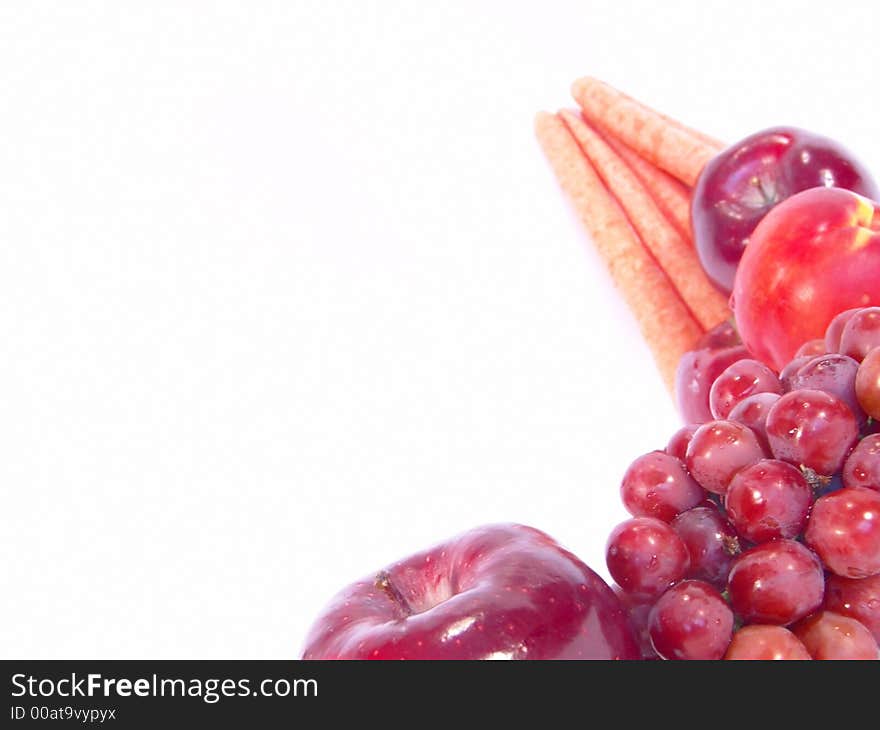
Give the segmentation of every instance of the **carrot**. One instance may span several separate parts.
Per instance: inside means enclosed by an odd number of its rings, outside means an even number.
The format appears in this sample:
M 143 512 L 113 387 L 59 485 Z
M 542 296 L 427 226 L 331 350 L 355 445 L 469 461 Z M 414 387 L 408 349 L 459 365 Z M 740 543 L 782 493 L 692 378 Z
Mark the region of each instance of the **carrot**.
M 708 145 L 716 148 L 720 151 L 725 146 L 723 142 L 701 131 L 687 125 L 652 108 L 635 98 L 613 87 L 607 83 L 591 77 L 586 77 L 580 80 L 605 88 L 604 93 L 614 95 L 621 101 L 635 106 L 644 114 L 657 117 L 670 126 L 676 127 L 687 134 L 704 142 Z
M 674 126 L 704 142 L 708 145 L 715 147 L 720 151 L 725 145 L 719 140 L 679 121 L 648 106 L 642 102 L 620 91 L 617 91 L 622 98 L 636 105 L 645 113 L 657 115 L 661 119 L 669 125 Z
M 694 248 L 669 222 L 639 179 L 622 158 L 575 112 L 564 110 L 559 114 L 611 194 L 615 196 L 644 244 L 664 271 L 695 318 L 704 329 L 710 329 L 729 317 L 730 313 L 725 297 L 716 289 L 705 275 Z
M 631 98 L 605 83 L 591 77 L 583 77 L 572 84 L 572 94 L 590 123 L 601 126 L 644 158 L 672 175 L 688 186 L 693 186 L 705 164 L 724 147 L 720 143 L 690 129 Z
M 661 375 L 669 390 L 673 393 L 676 368 L 682 355 L 693 347 L 702 334 L 702 329 L 680 297 L 669 279 L 647 250 L 621 208 L 607 189 L 564 122 L 554 114 L 543 112 L 537 115 L 535 122 L 536 135 L 561 187 L 571 202 L 575 212 L 590 235 L 594 245 L 637 322 Z
M 690 218 L 690 189 L 678 180 L 646 160 L 611 135 L 603 134 L 605 141 L 623 158 L 645 186 L 667 218 L 688 241 L 693 245 L 693 235 Z M 605 130 L 597 129 L 600 134 Z

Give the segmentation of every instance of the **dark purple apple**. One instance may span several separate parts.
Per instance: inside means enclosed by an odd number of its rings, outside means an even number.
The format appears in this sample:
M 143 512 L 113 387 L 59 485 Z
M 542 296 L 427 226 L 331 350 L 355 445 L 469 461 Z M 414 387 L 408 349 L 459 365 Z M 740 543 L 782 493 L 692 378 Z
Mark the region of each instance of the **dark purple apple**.
M 720 290 L 728 294 L 732 291 L 738 263 L 756 225 L 774 206 L 798 192 L 815 187 L 841 187 L 876 200 L 880 193 L 869 172 L 843 146 L 831 139 L 794 127 L 774 127 L 754 134 L 727 148 L 708 163 L 700 174 L 692 194 L 691 215 L 695 244 L 703 267 L 707 275 Z
M 639 659 L 640 653 L 626 610 L 608 585 L 594 571 L 544 533 L 522 525 L 504 524 L 480 527 L 392 565 L 340 592 L 316 620 L 304 644 L 303 659 L 403 659 L 426 660 L 539 659 Z

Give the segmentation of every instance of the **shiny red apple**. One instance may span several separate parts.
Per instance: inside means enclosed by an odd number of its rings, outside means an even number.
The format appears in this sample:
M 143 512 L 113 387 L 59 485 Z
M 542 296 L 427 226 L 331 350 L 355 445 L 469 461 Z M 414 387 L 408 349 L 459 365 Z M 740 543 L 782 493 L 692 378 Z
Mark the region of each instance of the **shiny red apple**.
M 708 276 L 725 294 L 732 290 L 737 266 L 757 224 L 775 206 L 798 192 L 815 187 L 842 187 L 874 199 L 880 197 L 880 192 L 867 170 L 842 145 L 831 139 L 794 127 L 774 127 L 754 134 L 727 148 L 708 163 L 701 173 L 692 196 L 691 215 L 695 244 L 702 265 Z
M 874 202 L 850 191 L 838 188 L 814 188 L 794 195 L 771 210 L 756 227 L 737 270 L 731 301 L 740 338 L 753 355 L 778 371 L 789 361 L 804 342 L 824 337 L 826 328 L 834 317 L 845 310 L 880 303 L 880 215 Z
M 640 652 L 625 610 L 616 595 L 596 573 L 542 531 L 516 524 L 498 524 L 478 528 L 394 564 L 342 590 L 323 611 L 307 635 L 303 659 L 412 659 L 419 660 L 546 659 L 638 659 Z

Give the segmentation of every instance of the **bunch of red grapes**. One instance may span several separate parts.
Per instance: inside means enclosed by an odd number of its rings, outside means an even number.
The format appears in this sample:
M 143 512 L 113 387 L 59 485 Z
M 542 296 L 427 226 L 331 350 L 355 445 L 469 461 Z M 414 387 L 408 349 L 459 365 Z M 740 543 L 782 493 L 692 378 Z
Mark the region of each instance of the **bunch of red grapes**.
M 823 339 L 806 343 L 779 373 L 747 355 L 730 326 L 710 334 L 690 363 L 699 369 L 694 380 L 712 384 L 708 390 L 687 388 L 682 410 L 698 417 L 674 434 L 665 448 L 638 457 L 626 471 L 620 488 L 623 504 L 633 517 L 614 528 L 607 542 L 607 568 L 640 636 L 643 657 L 670 659 L 877 659 L 880 636 L 880 306 L 844 311 L 831 322 Z

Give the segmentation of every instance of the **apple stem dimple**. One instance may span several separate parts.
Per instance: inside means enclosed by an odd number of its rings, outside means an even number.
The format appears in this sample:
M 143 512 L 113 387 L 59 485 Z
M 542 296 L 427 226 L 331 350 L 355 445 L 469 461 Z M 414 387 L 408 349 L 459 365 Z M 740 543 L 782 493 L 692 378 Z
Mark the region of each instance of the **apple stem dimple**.
M 775 188 L 773 185 L 772 181 L 767 180 L 760 176 L 755 176 L 752 181 L 753 183 L 758 189 L 763 199 L 764 206 L 773 206 L 777 201 L 777 197 Z M 765 188 L 765 183 L 767 183 L 768 188 Z
M 411 616 L 415 612 L 409 602 L 398 588 L 392 581 L 389 573 L 383 570 L 378 573 L 375 578 L 374 585 L 388 596 L 401 610 L 405 618 Z

